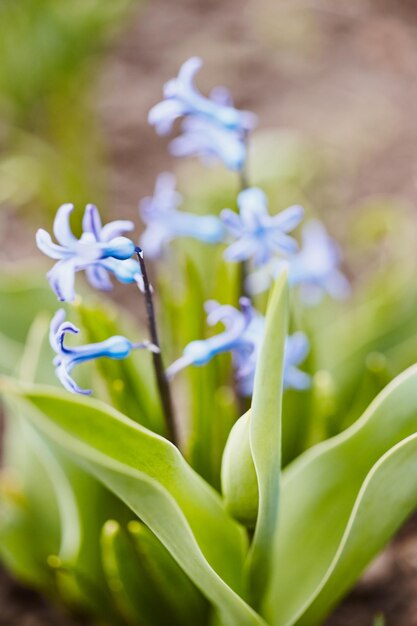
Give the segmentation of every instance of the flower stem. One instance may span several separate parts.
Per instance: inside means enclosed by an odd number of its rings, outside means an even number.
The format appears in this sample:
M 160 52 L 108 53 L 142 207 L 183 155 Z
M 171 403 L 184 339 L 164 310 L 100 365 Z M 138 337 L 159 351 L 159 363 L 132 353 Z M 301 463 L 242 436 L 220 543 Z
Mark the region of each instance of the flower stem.
M 246 289 L 246 280 L 248 273 L 248 262 L 243 260 L 240 264 L 239 280 L 240 284 L 240 296 L 248 296 Z M 243 191 L 249 187 L 249 184 L 247 170 L 247 158 L 238 173 L 239 177 L 239 183 L 240 191 Z M 244 141 L 246 148 L 246 155 L 248 152 L 248 136 L 249 135 L 245 134 Z
M 150 337 L 151 342 L 160 349 L 158 352 L 153 352 L 152 355 L 155 374 L 162 407 L 168 432 L 168 438 L 176 445 L 178 445 L 178 435 L 169 383 L 166 375 L 160 348 L 157 329 L 154 306 L 151 286 L 149 280 L 142 251 L 138 246 L 135 250 L 141 270 L 144 288 L 146 307 L 147 319 Z

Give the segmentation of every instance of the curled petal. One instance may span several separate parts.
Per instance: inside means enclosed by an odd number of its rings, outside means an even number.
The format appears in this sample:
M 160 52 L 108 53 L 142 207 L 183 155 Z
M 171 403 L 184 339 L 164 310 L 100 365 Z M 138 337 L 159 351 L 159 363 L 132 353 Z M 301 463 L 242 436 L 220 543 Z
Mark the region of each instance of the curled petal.
M 110 222 L 102 227 L 100 234 L 100 241 L 107 242 L 113 239 L 122 235 L 122 233 L 132 231 L 135 227 L 134 223 L 130 220 L 117 220 Z
M 54 315 L 50 323 L 49 334 L 49 340 L 50 344 L 54 351 L 58 352 L 60 348 L 59 335 L 58 331 L 65 319 L 65 309 L 59 309 Z
M 51 238 L 48 232 L 43 229 L 38 229 L 36 236 L 36 243 L 38 248 L 47 256 L 54 259 L 63 259 L 66 255 L 66 251 L 63 247 L 53 243 Z
M 69 221 L 70 214 L 71 214 L 74 208 L 73 204 L 68 203 L 60 206 L 57 212 L 54 222 L 53 226 L 53 230 L 56 240 L 62 245 L 66 247 L 70 247 L 77 241 L 75 237 L 72 232 Z
M 62 362 L 56 367 L 55 372 L 57 377 L 65 389 L 73 393 L 77 393 L 83 395 L 91 395 L 92 391 L 80 388 L 73 379 L 70 374 L 70 369 L 66 367 L 66 362 Z
M 174 121 L 180 117 L 186 112 L 183 105 L 176 100 L 165 100 L 152 107 L 148 114 L 148 121 L 150 125 L 155 126 L 156 132 L 160 135 L 166 135 L 171 132 Z

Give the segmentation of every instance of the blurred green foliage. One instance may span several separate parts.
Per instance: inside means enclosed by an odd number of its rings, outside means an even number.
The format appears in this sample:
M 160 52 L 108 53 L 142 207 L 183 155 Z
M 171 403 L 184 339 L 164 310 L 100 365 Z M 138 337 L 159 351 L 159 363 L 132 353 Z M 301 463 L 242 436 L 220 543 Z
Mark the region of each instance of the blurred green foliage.
M 66 198 L 83 203 L 92 197 L 99 198 L 103 190 L 100 181 L 101 143 L 90 104 L 96 81 L 98 66 L 106 49 L 106 45 L 117 32 L 130 10 L 139 4 L 137 0 L 21 0 L 3 0 L 0 5 L 0 201 L 15 207 L 30 203 L 37 208 L 53 210 Z

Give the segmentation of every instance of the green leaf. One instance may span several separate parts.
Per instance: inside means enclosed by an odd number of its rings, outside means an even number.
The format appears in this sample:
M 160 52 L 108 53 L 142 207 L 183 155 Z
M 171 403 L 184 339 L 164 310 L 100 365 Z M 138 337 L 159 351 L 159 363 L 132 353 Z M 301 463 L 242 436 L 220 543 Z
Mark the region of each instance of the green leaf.
M 246 548 L 243 530 L 227 516 L 217 495 L 187 464 L 176 447 L 159 436 L 152 433 L 101 402 L 79 397 L 51 388 L 17 384 L 4 381 L 4 392 L 21 399 L 29 417 L 42 432 L 65 449 L 89 471 L 127 504 L 154 533 L 196 585 L 218 610 L 226 626 L 259 626 L 265 622 L 240 598 L 243 586 L 243 562 Z
M 281 466 L 281 421 L 283 366 L 284 352 L 288 323 L 288 306 L 287 277 L 284 272 L 277 280 L 267 309 L 265 333 L 256 370 L 250 418 L 250 445 L 258 482 L 259 504 L 257 521 L 248 561 L 249 583 L 254 605 L 258 605 L 269 581 L 272 565 L 272 548 L 277 530 L 279 502 L 279 489 Z
M 274 551 L 274 571 L 264 610 L 269 622 L 275 626 L 314 626 L 320 623 L 341 596 L 349 589 L 365 567 L 382 548 L 417 505 L 417 367 L 413 367 L 401 375 L 386 388 L 370 406 L 361 419 L 341 435 L 320 444 L 308 451 L 283 472 L 280 521 L 277 544 Z
M 137 521 L 130 521 L 126 532 L 115 520 L 109 520 L 104 526 L 101 540 L 103 555 L 103 561 L 109 586 L 114 598 L 126 620 L 133 625 L 151 626 L 166 624 L 174 626 L 193 626 L 197 624 L 204 626 L 208 620 L 207 603 L 201 594 L 193 585 L 168 552 L 146 526 Z

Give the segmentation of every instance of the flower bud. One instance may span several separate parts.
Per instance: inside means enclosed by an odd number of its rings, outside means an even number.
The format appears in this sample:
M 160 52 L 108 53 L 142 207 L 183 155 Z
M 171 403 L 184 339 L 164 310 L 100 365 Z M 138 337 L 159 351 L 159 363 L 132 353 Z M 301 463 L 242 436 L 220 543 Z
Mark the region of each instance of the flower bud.
M 246 412 L 236 423 L 230 433 L 223 456 L 221 477 L 222 481 L 222 490 L 226 509 L 230 515 L 242 524 L 250 528 L 255 527 L 258 509 L 258 486 L 256 473 L 250 448 L 249 434 L 250 428 L 250 413 Z

